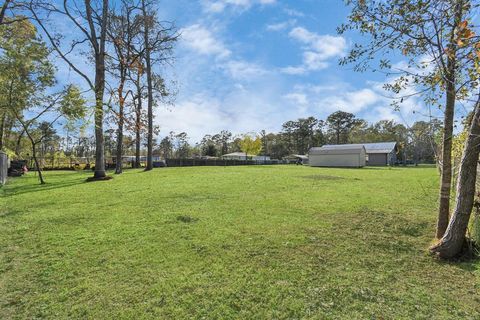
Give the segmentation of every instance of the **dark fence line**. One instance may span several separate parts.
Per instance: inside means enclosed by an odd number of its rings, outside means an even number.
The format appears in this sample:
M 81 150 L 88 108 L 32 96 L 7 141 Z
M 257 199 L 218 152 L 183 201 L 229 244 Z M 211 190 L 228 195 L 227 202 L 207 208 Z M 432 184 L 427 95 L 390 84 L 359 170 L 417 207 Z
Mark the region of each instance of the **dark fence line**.
M 213 159 L 168 159 L 167 157 L 166 161 L 167 167 L 174 167 L 197 166 L 230 166 L 253 165 L 271 165 L 282 164 L 277 160 L 235 160 Z
M 271 165 L 295 163 L 297 161 L 279 160 L 241 160 L 219 159 L 184 158 L 168 158 L 165 160 L 154 160 L 153 164 L 155 168 L 162 167 L 180 167 L 203 166 L 232 166 L 255 165 Z M 88 162 L 84 159 L 79 160 L 75 158 L 71 158 L 53 159 L 49 157 L 44 158 L 38 158 L 42 170 L 46 171 L 53 170 L 91 170 L 95 163 L 95 158 L 89 158 Z M 135 163 L 132 159 L 128 161 L 124 160 L 121 166 L 125 169 L 134 168 Z M 108 158 L 105 164 L 106 169 L 115 169 L 115 161 L 109 158 Z M 25 160 L 29 170 L 37 170 L 33 159 Z M 146 161 L 141 161 L 141 167 L 146 166 Z

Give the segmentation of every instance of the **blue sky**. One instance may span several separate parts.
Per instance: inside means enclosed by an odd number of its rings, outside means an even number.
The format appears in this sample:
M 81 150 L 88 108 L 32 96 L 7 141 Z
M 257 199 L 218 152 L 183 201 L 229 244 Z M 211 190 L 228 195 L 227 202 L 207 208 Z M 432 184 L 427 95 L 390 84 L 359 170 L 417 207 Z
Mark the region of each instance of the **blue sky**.
M 173 108 L 159 108 L 156 121 L 160 126 L 163 135 L 171 131 L 188 133 L 193 141 L 197 141 L 205 134 L 212 134 L 224 129 L 237 133 L 266 131 L 279 131 L 283 122 L 301 117 L 314 116 L 323 119 L 336 110 L 348 111 L 371 122 L 383 119 L 393 119 L 401 123 L 410 124 L 423 116 L 412 112 L 420 108 L 418 98 L 406 102 L 401 112 L 395 112 L 389 104 L 388 94 L 382 90 L 382 84 L 387 80 L 384 75 L 372 72 L 355 73 L 350 66 L 339 66 L 338 61 L 355 41 L 367 41 L 355 34 L 337 35 L 336 28 L 347 19 L 348 9 L 342 0 L 298 0 L 294 1 L 278 0 L 181 0 L 171 1 L 163 0 L 159 5 L 159 14 L 162 18 L 175 21 L 182 35 L 177 47 L 175 66 L 169 71 L 179 84 L 179 92 Z
M 382 87 L 385 82 L 392 81 L 382 74 L 370 72 L 360 73 L 354 72 L 351 66 L 339 66 L 338 62 L 354 43 L 369 40 L 354 33 L 338 36 L 335 29 L 347 19 L 349 10 L 342 0 L 162 0 L 158 2 L 158 13 L 161 19 L 175 22 L 181 34 L 175 52 L 176 60 L 173 66 L 163 71 L 165 76 L 178 83 L 178 93 L 174 107 L 159 106 L 156 112 L 156 122 L 160 127 L 160 139 L 171 131 L 188 133 L 192 143 L 198 142 L 205 134 L 213 134 L 226 129 L 236 134 L 261 131 L 278 132 L 285 121 L 311 116 L 324 119 L 333 112 L 340 110 L 351 112 L 370 122 L 389 118 L 409 126 L 416 120 L 428 120 L 428 112 L 417 96 L 404 101 L 400 112 L 394 111 L 390 105 L 392 101 Z M 58 78 L 62 82 L 77 82 L 78 77 L 66 68 L 60 65 Z M 67 31 L 69 26 L 56 20 L 57 28 Z M 76 63 L 83 64 L 83 57 L 75 57 Z

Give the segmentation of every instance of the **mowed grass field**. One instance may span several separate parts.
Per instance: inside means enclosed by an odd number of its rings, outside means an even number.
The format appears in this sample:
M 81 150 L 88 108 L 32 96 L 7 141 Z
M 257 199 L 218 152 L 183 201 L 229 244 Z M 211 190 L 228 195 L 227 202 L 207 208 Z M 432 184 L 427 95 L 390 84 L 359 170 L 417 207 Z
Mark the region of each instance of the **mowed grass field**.
M 110 181 L 84 183 L 90 172 L 46 172 L 47 185 L 39 186 L 33 173 L 10 181 L 0 192 L 0 319 L 375 319 L 480 319 L 480 262 L 444 263 L 431 258 L 426 251 L 434 235 L 437 200 L 438 174 L 434 168 L 391 168 L 331 169 L 302 166 L 251 166 L 247 167 L 204 167 L 155 169 L 152 173 L 132 169 Z

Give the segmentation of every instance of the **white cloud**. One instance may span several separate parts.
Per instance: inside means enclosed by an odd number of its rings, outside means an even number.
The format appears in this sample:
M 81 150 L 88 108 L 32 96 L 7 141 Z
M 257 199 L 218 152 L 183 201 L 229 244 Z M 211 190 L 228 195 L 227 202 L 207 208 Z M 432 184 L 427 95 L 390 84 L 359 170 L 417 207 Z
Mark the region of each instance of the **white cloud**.
M 254 5 L 271 5 L 276 3 L 276 0 L 202 0 L 202 4 L 204 11 L 211 13 L 220 13 L 224 11 L 227 7 L 231 7 L 235 9 L 245 10 L 248 9 Z
M 215 38 L 212 32 L 205 27 L 199 24 L 195 24 L 180 30 L 182 42 L 185 46 L 196 52 L 200 54 L 209 55 L 214 55 L 220 58 L 228 57 L 232 53 L 225 46 L 221 41 Z
M 309 49 L 315 51 L 322 59 L 326 59 L 334 57 L 341 56 L 345 53 L 346 47 L 346 42 L 344 38 L 340 36 L 324 35 L 320 35 L 309 31 L 304 28 L 300 27 L 295 27 L 289 34 L 290 37 L 303 43 L 308 46 Z
M 201 95 L 195 95 L 192 99 L 177 103 L 172 110 L 164 108 L 157 108 L 155 121 L 159 124 L 162 136 L 168 135 L 169 131 L 180 132 L 186 132 L 192 138 L 199 141 L 204 134 L 210 130 L 217 131 L 221 131 L 221 124 L 228 123 L 228 115 L 221 110 L 221 105 L 219 101 L 215 99 L 205 97 Z
M 172 131 L 178 132 L 185 131 L 191 138 L 191 142 L 197 142 L 206 134 L 213 134 L 223 130 L 228 130 L 236 134 L 248 132 L 258 132 L 263 129 L 272 132 L 278 132 L 285 121 L 297 119 L 301 117 L 314 116 L 323 120 L 333 112 L 340 110 L 353 113 L 371 123 L 385 119 L 411 125 L 420 116 L 413 111 L 419 109 L 418 99 L 410 99 L 402 105 L 402 112 L 395 111 L 390 105 L 391 100 L 385 97 L 380 83 L 367 83 L 368 87 L 360 88 L 354 88 L 346 82 L 336 82 L 324 85 L 301 84 L 287 87 L 280 86 L 277 77 L 266 76 L 271 81 L 260 81 L 254 84 L 235 83 L 230 86 L 221 94 L 211 91 L 190 94 L 184 92 L 171 111 L 159 108 L 156 113 L 156 120 L 161 129 L 161 137 Z M 239 67 L 246 62 L 237 62 Z
M 209 59 L 205 61 L 209 64 L 204 66 L 211 71 L 217 69 L 223 70 L 229 78 L 235 80 L 258 80 L 258 78 L 272 73 L 258 63 L 246 61 L 242 59 L 237 58 L 227 46 L 221 40 L 216 38 L 213 32 L 199 24 L 194 24 L 181 30 L 182 34 L 183 45 L 192 51 L 186 54 L 189 56 L 187 65 L 189 69 L 194 65 L 201 66 L 200 55 L 217 58 L 213 60 Z M 193 65 L 191 61 L 197 61 Z M 187 75 L 190 79 L 192 74 Z
M 309 89 L 313 92 L 317 93 L 332 91 L 343 90 L 342 85 L 338 84 L 332 84 L 330 85 L 309 85 Z
M 324 69 L 328 67 L 328 63 L 324 61 L 325 59 L 322 54 L 317 52 L 311 51 L 307 51 L 303 53 L 303 59 L 304 63 L 308 70 L 319 70 Z
M 318 108 L 324 111 L 333 112 L 339 110 L 352 113 L 357 113 L 363 111 L 365 108 L 373 105 L 381 100 L 381 98 L 377 93 L 370 89 L 366 88 L 355 91 L 338 92 L 334 95 L 330 95 L 326 97 L 320 99 L 316 104 Z
M 289 108 L 279 108 L 282 102 L 281 95 L 275 90 L 266 86 L 259 90 L 242 87 L 234 87 L 225 95 L 220 98 L 214 96 L 211 92 L 196 94 L 191 97 L 186 96 L 173 107 L 171 111 L 164 108 L 157 108 L 155 122 L 160 126 L 161 136 L 167 135 L 170 131 L 179 132 L 186 131 L 191 138 L 191 142 L 197 142 L 206 134 L 214 134 L 226 129 L 235 134 L 239 134 L 247 132 L 258 132 L 264 129 L 270 132 L 275 132 L 279 130 L 282 123 L 297 116 L 296 110 Z
M 284 11 L 287 15 L 291 16 L 300 17 L 304 17 L 305 15 L 305 14 L 297 10 L 291 9 L 286 8 L 285 10 L 284 8 Z
M 380 106 L 373 108 L 372 108 L 371 112 L 367 112 L 364 116 L 367 121 L 375 122 L 381 120 L 385 119 L 386 120 L 392 120 L 396 122 L 403 123 L 404 123 L 404 119 L 402 117 L 400 112 L 394 110 L 392 106 L 387 105 L 385 106 Z
M 306 30 L 308 29 L 300 27 L 296 27 L 288 34 L 291 38 L 298 41 L 304 45 L 302 56 L 303 56 L 303 65 L 296 67 L 291 66 L 283 69 L 283 73 L 294 74 L 302 74 L 308 71 L 316 71 L 324 69 L 328 67 L 328 59 L 343 56 L 347 47 L 346 41 L 342 36 L 322 35 Z
M 301 66 L 296 67 L 292 66 L 288 66 L 288 67 L 281 68 L 280 71 L 285 74 L 294 75 L 301 75 L 306 73 L 307 71 L 307 69 L 305 67 Z
M 304 104 L 308 104 L 312 114 L 318 114 L 324 117 L 333 112 L 340 110 L 357 114 L 367 111 L 374 107 L 388 105 L 387 100 L 376 88 L 376 84 L 372 84 L 372 87 L 366 88 L 355 89 L 346 83 L 334 83 L 327 85 L 308 85 L 303 84 L 294 86 L 292 92 L 285 96 L 296 103 Z
M 300 93 L 290 93 L 283 96 L 283 97 L 299 105 L 307 105 L 309 102 L 306 94 Z
M 367 88 L 368 89 L 363 89 L 356 91 L 350 92 L 345 94 L 345 99 L 346 103 L 344 105 L 349 109 L 355 112 L 362 110 L 366 107 L 370 106 L 382 99 L 378 94 L 372 90 Z
M 371 123 L 381 120 L 392 120 L 405 125 L 411 125 L 415 121 L 422 119 L 428 121 L 427 117 L 423 117 L 428 114 L 419 96 L 414 96 L 404 100 L 400 106 L 400 110 L 395 110 L 391 104 L 394 100 L 388 97 L 388 93 L 383 88 L 383 82 L 367 82 L 365 88 L 354 88 L 349 84 L 345 82 L 335 82 L 327 85 L 300 84 L 293 87 L 293 94 L 298 95 L 304 95 L 308 103 L 305 113 L 307 115 L 313 114 L 321 118 L 325 118 L 330 114 L 338 110 L 353 113 L 359 117 L 364 119 Z
M 264 75 L 268 74 L 269 72 L 261 66 L 257 64 L 244 61 L 240 60 L 230 60 L 224 64 L 221 68 L 227 71 L 227 74 L 232 78 L 238 80 L 243 80 L 254 79 Z
M 435 67 L 435 59 L 431 56 L 425 54 L 421 56 L 416 60 L 416 64 L 412 62 L 408 62 L 404 60 L 400 60 L 392 65 L 392 70 L 398 72 L 407 72 L 413 74 L 417 74 L 425 76 L 434 71 Z
M 284 30 L 293 26 L 297 23 L 297 20 L 293 19 L 286 21 L 277 23 L 269 24 L 266 26 L 266 30 L 269 31 L 280 31 Z

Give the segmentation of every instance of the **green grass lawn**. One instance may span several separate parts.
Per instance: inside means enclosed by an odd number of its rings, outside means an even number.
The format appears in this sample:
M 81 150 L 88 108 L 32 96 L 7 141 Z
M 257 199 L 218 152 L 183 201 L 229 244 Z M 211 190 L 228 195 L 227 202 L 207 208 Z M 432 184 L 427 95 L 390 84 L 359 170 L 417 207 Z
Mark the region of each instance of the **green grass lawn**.
M 247 167 L 208 167 L 156 169 L 152 172 L 129 171 L 109 181 L 85 183 L 88 172 L 46 172 L 47 185 L 39 186 L 33 173 L 12 180 L 0 192 L 0 319 L 202 319 L 480 319 L 480 262 L 446 263 L 437 261 L 426 253 L 434 235 L 437 201 L 438 175 L 434 168 L 397 168 L 327 169 L 302 166 L 251 166 Z

